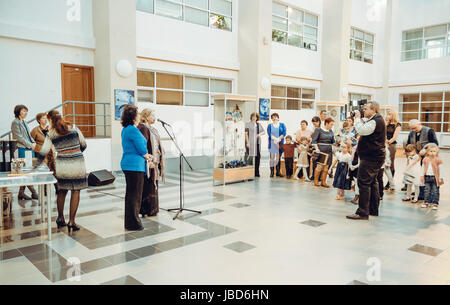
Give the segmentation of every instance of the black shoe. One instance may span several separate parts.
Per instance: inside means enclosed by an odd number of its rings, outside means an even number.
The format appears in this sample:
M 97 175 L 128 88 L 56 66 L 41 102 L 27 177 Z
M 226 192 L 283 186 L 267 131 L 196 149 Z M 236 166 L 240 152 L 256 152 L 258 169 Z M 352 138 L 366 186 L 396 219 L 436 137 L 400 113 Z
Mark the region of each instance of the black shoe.
M 370 216 L 376 217 L 380 216 L 377 214 L 370 214 Z
M 59 230 L 61 227 L 65 227 L 68 225 L 65 223 L 66 222 L 58 218 L 56 221 L 56 223 Z
M 31 198 L 23 193 L 24 194 L 19 194 L 18 196 L 18 200 L 31 200 Z
M 254 174 L 256 175 L 254 176 L 259 178 L 260 176 L 260 174 Z
M 67 224 L 68 232 L 70 235 L 72 230 L 73 231 L 75 232 L 80 230 L 80 226 L 79 228 L 76 224 L 73 225 Z
M 282 174 L 278 173 L 275 175 L 278 177 L 284 177 Z
M 407 187 L 406 186 L 402 188 L 401 191 L 407 191 Z
M 353 215 L 346 216 L 347 219 L 354 220 L 367 220 L 370 218 L 367 216 L 361 216 L 357 214 L 353 214 Z
M 34 200 L 38 200 L 39 198 L 37 193 L 35 192 L 33 192 L 32 195 L 32 199 Z

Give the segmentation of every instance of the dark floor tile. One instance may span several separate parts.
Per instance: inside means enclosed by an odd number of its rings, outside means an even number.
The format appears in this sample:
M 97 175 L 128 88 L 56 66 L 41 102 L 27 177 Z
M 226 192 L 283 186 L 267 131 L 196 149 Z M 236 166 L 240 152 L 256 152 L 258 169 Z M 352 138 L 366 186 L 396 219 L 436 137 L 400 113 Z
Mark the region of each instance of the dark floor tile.
M 133 261 L 139 258 L 138 256 L 130 252 L 126 252 L 124 253 L 120 253 L 115 255 L 107 256 L 109 257 L 104 257 L 104 259 L 113 265 L 117 265 Z
M 45 276 L 53 283 L 66 280 L 75 277 L 75 276 L 79 275 L 81 276 L 84 272 L 81 270 L 77 270 L 81 273 L 78 274 L 74 268 L 72 267 L 66 267 L 61 269 L 48 271 L 41 273 Z
M 0 261 L 2 261 L 6 260 L 11 259 L 22 256 L 22 252 L 21 254 L 17 249 L 12 249 L 14 250 L 11 250 L 0 252 Z
M 417 244 L 408 249 L 408 250 L 416 252 L 423 254 L 432 256 L 436 256 L 443 252 L 443 250 L 431 247 L 424 246 L 424 245 Z
M 88 273 L 92 272 L 106 268 L 110 267 L 113 265 L 111 263 L 103 259 L 95 259 L 81 264 L 81 269 L 84 273 Z
M 52 249 L 45 244 L 38 244 L 30 246 L 29 246 L 17 249 L 24 255 L 29 255 L 46 251 L 50 250 Z
M 250 250 L 257 247 L 250 244 L 241 241 L 237 241 L 239 242 L 232 243 L 224 246 L 224 247 L 234 251 L 240 253 Z
M 182 238 L 178 238 L 176 239 L 161 242 L 151 245 L 161 251 L 167 251 L 178 248 L 182 247 L 184 244 L 183 240 Z
M 142 258 L 157 254 L 157 253 L 161 253 L 162 251 L 152 246 L 147 246 L 145 247 L 144 247 L 130 251 L 132 253 L 140 258 Z
M 300 223 L 306 225 L 313 227 L 317 227 L 327 224 L 319 221 L 313 220 L 308 220 Z
M 107 282 L 100 284 L 103 285 L 142 285 L 144 284 L 140 282 L 134 278 L 130 276 L 126 276 Z
M 229 205 L 236 208 L 241 208 L 250 207 L 250 205 L 241 203 L 237 203 Z

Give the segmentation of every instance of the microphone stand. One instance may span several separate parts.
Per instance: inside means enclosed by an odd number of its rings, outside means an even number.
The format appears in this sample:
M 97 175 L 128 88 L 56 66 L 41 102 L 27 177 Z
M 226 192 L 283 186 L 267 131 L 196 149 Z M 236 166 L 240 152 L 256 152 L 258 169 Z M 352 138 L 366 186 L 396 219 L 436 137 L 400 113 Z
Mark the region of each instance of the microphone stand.
M 191 171 L 194 171 L 193 167 L 192 167 L 179 146 L 174 135 L 171 134 L 166 127 L 166 125 L 171 127 L 173 133 L 173 131 L 172 127 L 168 124 L 160 121 L 160 122 L 173 143 L 174 143 L 179 153 L 179 163 L 180 195 L 180 204 L 179 208 L 169 209 L 166 211 L 171 212 L 177 212 L 173 220 L 177 219 L 180 214 L 184 211 L 186 211 L 201 214 L 202 212 L 194 210 L 184 208 L 184 184 L 183 186 L 184 178 L 184 166 L 183 162 L 185 161 L 189 167 Z

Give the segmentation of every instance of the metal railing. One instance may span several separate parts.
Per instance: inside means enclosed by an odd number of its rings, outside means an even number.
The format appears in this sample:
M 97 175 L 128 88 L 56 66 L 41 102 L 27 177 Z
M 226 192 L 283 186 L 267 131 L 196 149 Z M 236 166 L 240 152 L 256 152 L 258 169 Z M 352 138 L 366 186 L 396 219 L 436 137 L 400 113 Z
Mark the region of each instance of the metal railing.
M 65 106 L 65 105 L 72 104 L 72 113 L 63 115 L 63 118 L 73 118 L 71 123 L 79 127 L 95 127 L 96 133 L 96 137 L 101 137 L 108 138 L 107 127 L 111 127 L 110 120 L 107 120 L 107 117 L 111 118 L 111 111 L 106 111 L 107 106 L 110 107 L 111 105 L 110 103 L 102 102 L 73 101 L 72 101 L 67 101 L 57 106 L 52 108 L 45 113 L 47 113 L 53 110 L 57 110 Z M 75 104 L 90 104 L 95 106 L 99 105 L 103 106 L 103 114 L 75 114 Z M 94 125 L 80 125 L 76 124 L 76 117 L 103 117 L 103 124 L 97 124 L 97 119 Z M 12 134 L 11 130 L 0 136 L 0 140 L 7 137 L 11 140 Z M 97 134 L 97 127 L 103 127 L 103 136 Z M 36 121 L 36 117 L 26 122 L 28 124 L 34 123 Z

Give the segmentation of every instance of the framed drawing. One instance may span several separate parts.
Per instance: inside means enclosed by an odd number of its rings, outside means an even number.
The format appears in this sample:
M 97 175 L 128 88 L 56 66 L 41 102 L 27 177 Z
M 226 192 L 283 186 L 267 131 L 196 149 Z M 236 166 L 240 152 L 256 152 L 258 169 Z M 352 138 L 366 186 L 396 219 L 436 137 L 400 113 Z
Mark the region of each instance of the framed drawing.
M 127 105 L 135 105 L 135 93 L 133 90 L 129 90 L 115 89 L 115 120 L 121 120 L 121 116 L 123 111 L 123 108 Z

